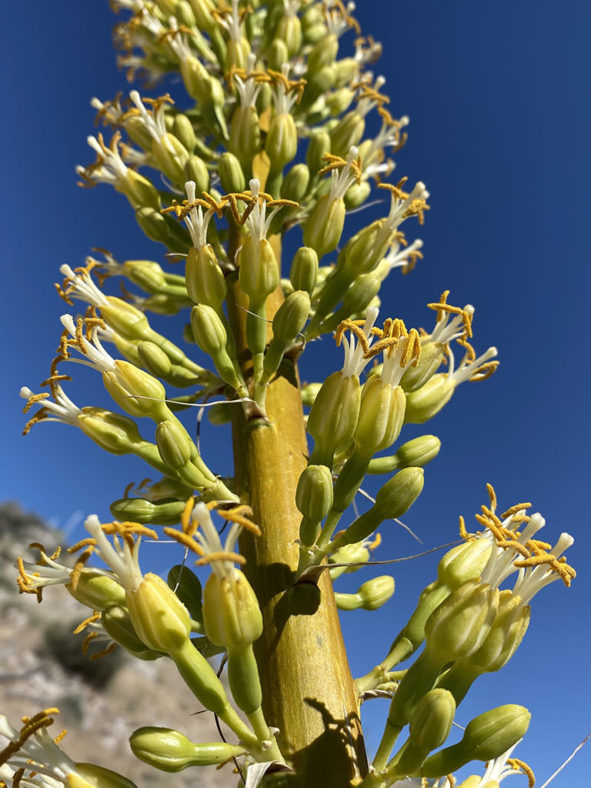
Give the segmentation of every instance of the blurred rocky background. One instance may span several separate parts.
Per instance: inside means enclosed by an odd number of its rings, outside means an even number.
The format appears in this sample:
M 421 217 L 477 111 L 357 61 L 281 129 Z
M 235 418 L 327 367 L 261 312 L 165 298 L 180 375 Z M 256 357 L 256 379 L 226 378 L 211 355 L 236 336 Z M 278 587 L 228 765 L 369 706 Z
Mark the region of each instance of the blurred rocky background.
M 69 730 L 62 746 L 74 761 L 91 761 L 118 771 L 135 781 L 140 788 L 212 788 L 237 785 L 230 764 L 220 771 L 213 767 L 195 768 L 176 774 L 160 772 L 135 759 L 129 748 L 128 735 L 141 725 L 161 725 L 179 729 L 195 741 L 220 741 L 211 713 L 196 714 L 201 708 L 177 674 L 173 664 L 165 658 L 152 662 L 145 662 L 129 657 L 120 647 L 104 658 L 92 661 L 80 651 L 85 634 L 73 635 L 73 630 L 86 615 L 86 609 L 77 603 L 61 585 L 45 589 L 43 604 L 38 604 L 35 596 L 17 593 L 15 561 L 19 555 L 29 560 L 36 560 L 36 553 L 27 549 L 30 542 L 40 542 L 51 552 L 61 542 L 61 535 L 33 514 L 26 513 L 15 503 L 0 504 L 0 711 L 17 728 L 23 715 L 32 715 L 42 708 L 57 706 L 61 712 L 50 731 L 55 735 L 64 728 Z

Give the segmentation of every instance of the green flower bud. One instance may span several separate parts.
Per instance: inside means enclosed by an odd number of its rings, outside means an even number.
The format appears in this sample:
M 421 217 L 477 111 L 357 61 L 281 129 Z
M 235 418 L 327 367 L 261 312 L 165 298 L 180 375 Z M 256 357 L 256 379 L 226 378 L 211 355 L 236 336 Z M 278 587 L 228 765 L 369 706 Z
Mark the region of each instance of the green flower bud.
M 337 248 L 343 232 L 346 211 L 344 200 L 340 198 L 333 199 L 327 194 L 320 198 L 312 210 L 304 225 L 303 232 L 304 245 L 314 248 L 320 258 Z
M 112 296 L 106 296 L 107 303 L 100 305 L 101 315 L 109 327 L 125 338 L 138 340 L 143 339 L 147 339 L 150 329 L 148 320 L 143 312 L 133 305 L 119 298 Z
M 374 273 L 368 274 L 362 274 L 355 279 L 350 287 L 344 292 L 342 305 L 330 319 L 323 324 L 323 332 L 327 325 L 336 328 L 341 321 L 362 313 L 369 307 L 381 288 L 381 282 L 378 276 Z
M 307 164 L 311 173 L 316 173 L 324 166 L 323 157 L 330 152 L 330 136 L 328 132 L 321 129 L 317 129 L 312 132 L 309 142 L 306 157 Z
M 420 389 L 407 393 L 405 423 L 421 424 L 427 421 L 437 414 L 452 397 L 455 386 L 451 376 L 443 373 L 433 375 Z
M 149 239 L 168 245 L 172 243 L 171 227 L 165 216 L 161 214 L 159 210 L 151 207 L 144 206 L 136 210 L 135 216 L 140 227 Z
M 181 422 L 174 418 L 161 421 L 156 428 L 156 443 L 161 457 L 164 463 L 171 469 L 176 470 L 184 467 L 197 453 L 195 445 Z
M 187 290 L 192 301 L 197 304 L 203 304 L 213 308 L 217 312 L 219 312 L 227 291 L 225 279 L 211 245 L 198 249 L 191 247 L 188 253 L 185 273 Z
M 277 342 L 284 347 L 294 341 L 303 328 L 307 320 L 310 310 L 310 297 L 307 292 L 300 290 L 296 290 L 287 297 L 275 315 L 272 325 L 273 331 L 273 342 Z
M 249 234 L 244 240 L 243 244 L 236 257 L 236 261 L 239 266 L 239 282 L 242 289 L 251 299 L 251 305 L 260 305 L 277 287 L 279 283 L 279 266 L 270 242 L 265 238 L 258 240 Z
M 130 737 L 130 746 L 135 756 L 149 765 L 166 772 L 178 772 L 190 766 L 203 766 L 223 763 L 232 758 L 245 754 L 245 750 L 241 747 L 222 742 L 208 743 L 194 743 L 178 731 L 167 728 L 148 726 L 137 729 Z
M 123 588 L 113 577 L 95 569 L 84 568 L 78 576 L 75 589 L 71 581 L 64 586 L 74 598 L 82 604 L 94 610 L 103 610 L 111 604 L 123 604 L 125 600 L 125 592 Z
M 330 112 L 334 116 L 339 116 L 348 109 L 355 97 L 355 92 L 348 87 L 342 87 L 336 90 L 327 97 L 327 106 Z M 340 73 L 339 64 L 336 64 L 337 82 L 338 84 L 340 78 L 338 73 Z
M 365 120 L 363 115 L 356 111 L 352 111 L 343 117 L 330 133 L 331 141 L 331 152 L 336 155 L 346 157 L 351 146 L 356 146 L 362 140 L 365 129 Z
M 110 511 L 114 518 L 120 520 L 138 522 L 143 524 L 168 525 L 173 525 L 178 523 L 185 504 L 184 500 L 166 500 L 154 502 L 143 498 L 122 498 L 110 503 Z
M 221 156 L 218 163 L 218 170 L 222 187 L 226 193 L 236 193 L 243 192 L 246 187 L 246 180 L 239 160 L 233 153 L 226 151 Z
M 176 288 L 180 291 L 184 288 L 184 278 L 180 276 L 175 276 L 165 273 L 159 264 L 155 262 L 146 260 L 128 260 L 122 264 L 125 275 L 133 282 L 141 287 L 145 290 L 152 293 L 158 293 L 162 290 L 171 287 L 171 279 L 174 283 L 172 286 Z
M 377 495 L 375 504 L 366 512 L 355 520 L 336 541 L 337 547 L 348 543 L 359 542 L 369 537 L 385 519 L 395 519 L 401 517 L 412 505 L 419 496 L 424 484 L 424 473 L 422 468 L 411 468 L 402 469 L 380 489 Z
M 430 435 L 424 435 L 411 440 L 403 444 L 394 455 L 387 457 L 374 458 L 370 462 L 368 469 L 369 474 L 378 474 L 391 472 L 398 469 L 412 466 L 419 467 L 423 467 L 429 462 L 436 457 L 439 452 L 441 446 L 441 442 L 436 436 Z
M 199 156 L 191 155 L 187 160 L 184 166 L 183 182 L 190 181 L 194 181 L 196 185 L 196 192 L 199 194 L 204 191 L 208 191 L 210 186 L 210 179 L 209 172 L 205 163 Z
M 202 587 L 198 578 L 190 568 L 184 565 L 180 564 L 172 567 L 169 571 L 167 578 L 168 584 L 188 610 L 192 618 L 197 621 L 202 622 L 203 618 L 202 609 Z
M 367 181 L 362 181 L 361 183 L 352 185 L 346 193 L 344 198 L 345 204 L 347 210 L 353 210 L 361 206 L 371 194 L 371 184 Z
M 256 107 L 252 105 L 243 106 L 239 104 L 235 109 L 231 118 L 228 148 L 239 160 L 244 173 L 250 173 L 252 169 L 252 161 L 261 148 L 260 125 L 259 117 Z
M 366 542 L 347 544 L 332 552 L 329 559 L 330 563 L 339 564 L 363 564 L 370 560 L 370 551 L 366 545 Z M 355 566 L 347 566 L 345 567 L 335 567 L 330 569 L 331 578 L 335 579 L 342 574 L 356 571 L 361 567 Z
M 517 743 L 525 734 L 529 726 L 531 716 L 529 711 L 523 706 L 508 704 L 488 711 L 472 720 L 467 726 L 461 741 L 457 744 L 439 751 L 427 759 L 421 769 L 421 774 L 426 777 L 434 777 L 453 772 L 472 760 L 488 761 L 496 759 Z
M 126 361 L 117 360 L 115 363 L 116 367 L 115 371 L 108 370 L 102 373 L 103 382 L 108 392 L 117 404 L 132 416 L 137 417 L 148 416 L 156 419 L 167 409 L 164 403 L 166 393 L 163 385 L 153 376 Z
M 351 279 L 364 273 L 371 273 L 386 254 L 391 241 L 391 232 L 387 228 L 386 220 L 379 219 L 355 234 L 345 245 L 339 255 L 338 262 L 339 269 Z
M 150 180 L 136 171 L 128 168 L 127 173 L 117 190 L 122 191 L 128 199 L 134 209 L 146 207 L 159 211 L 161 207 L 161 202 L 159 193 Z
M 410 740 L 415 747 L 426 755 L 443 744 L 447 738 L 451 729 L 456 709 L 456 705 L 453 696 L 448 691 L 441 689 L 434 689 L 427 693 L 419 703 L 410 721 L 409 732 Z
M 170 373 L 172 365 L 168 356 L 154 342 L 144 341 L 138 343 L 137 349 L 140 360 L 150 373 L 159 377 L 164 377 Z
M 188 117 L 182 113 L 178 113 L 174 118 L 172 129 L 173 133 L 184 146 L 190 155 L 193 153 L 196 143 L 196 138 L 194 129 L 192 124 Z
M 189 154 L 181 141 L 171 133 L 166 133 L 159 141 L 154 140 L 152 144 L 152 154 L 156 162 L 166 177 L 175 183 L 183 183 L 185 178 L 184 171 L 184 167 L 189 158 Z
M 190 96 L 203 104 L 207 104 L 211 102 L 213 91 L 215 90 L 212 86 L 212 79 L 204 66 L 196 56 L 189 56 L 180 61 L 180 70 L 184 85 Z
M 196 343 L 202 350 L 210 355 L 221 378 L 238 391 L 243 387 L 242 383 L 237 374 L 235 366 L 226 349 L 227 339 L 226 330 L 219 316 L 213 308 L 204 304 L 201 304 L 192 308 L 191 317 L 191 324 Z
M 297 131 L 294 118 L 291 114 L 284 112 L 273 116 L 270 122 L 265 144 L 265 149 L 271 163 L 271 172 L 280 172 L 284 167 L 287 164 L 295 158 L 298 144 Z
M 187 0 L 178 0 L 176 4 L 175 17 L 179 23 L 188 27 L 194 27 L 196 23 L 196 20 L 190 4 Z
M 338 60 L 336 64 L 336 73 L 337 71 L 336 82 L 337 85 L 348 85 L 356 80 L 359 74 L 359 62 L 354 58 L 350 57 Z
M 191 627 L 189 615 L 186 608 L 166 583 L 157 575 L 149 573 L 144 576 L 138 588 L 127 592 L 127 603 L 132 625 L 141 641 L 151 650 L 172 654 L 180 650 L 190 638 Z
M 135 421 L 126 416 L 96 407 L 86 407 L 78 417 L 78 423 L 83 432 L 102 448 L 114 454 L 125 454 L 133 451 L 134 445 L 143 442 Z
M 454 590 L 469 580 L 478 580 L 489 558 L 492 548 L 491 542 L 484 539 L 476 539 L 476 540 L 464 542 L 445 553 L 438 564 L 438 580 L 441 585 L 447 586 L 450 590 Z
M 88 763 L 80 762 L 75 764 L 76 772 L 72 772 L 66 776 L 64 784 L 66 788 L 136 788 L 135 783 L 114 771 L 94 764 Z
M 426 650 L 443 664 L 467 657 L 478 649 L 488 634 L 497 614 L 499 593 L 497 589 L 471 579 L 459 587 L 431 614 L 425 626 Z
M 322 383 L 310 383 L 303 386 L 300 390 L 300 394 L 304 405 L 310 407 L 313 405 L 319 392 L 322 387 Z
M 523 606 L 520 598 L 515 596 L 512 591 L 508 590 L 501 591 L 500 598 L 499 612 L 488 635 L 478 650 L 471 655 L 467 661 L 468 669 L 473 673 L 481 673 L 497 671 L 504 667 L 513 655 L 520 644 L 529 625 L 531 609 L 528 605 Z
M 402 378 L 401 383 L 402 388 L 407 392 L 415 391 L 425 385 L 441 365 L 445 357 L 444 346 L 439 343 L 428 342 L 421 344 L 421 355 L 417 367 L 409 366 Z
M 337 36 L 333 33 L 329 33 L 322 39 L 316 43 L 308 57 L 308 75 L 313 75 L 325 67 L 333 64 L 337 57 L 339 45 Z
M 346 450 L 352 441 L 358 421 L 361 396 L 359 378 L 355 375 L 345 377 L 340 369 L 331 374 L 323 383 L 316 397 L 308 418 L 307 430 L 314 439 L 315 445 L 311 461 L 332 467 L 333 455 Z
M 307 192 L 310 180 L 310 171 L 306 164 L 301 163 L 293 166 L 282 181 L 280 192 L 281 198 L 299 202 L 304 198 Z
M 231 576 L 221 577 L 214 573 L 209 578 L 205 586 L 203 596 L 203 615 L 204 625 L 207 636 L 212 642 L 229 650 L 240 649 L 253 643 L 262 633 L 263 622 L 258 600 L 249 582 L 241 571 L 234 569 Z
M 213 17 L 212 12 L 216 7 L 213 0 L 189 0 L 194 14 L 197 25 L 200 30 L 210 34 L 216 29 L 217 23 Z
M 399 436 L 403 424 L 405 405 L 405 394 L 399 386 L 392 386 L 378 377 L 372 377 L 363 385 L 359 418 L 355 434 L 356 451 L 368 459 L 374 454 L 390 447 Z
M 250 43 L 247 38 L 243 36 L 238 40 L 231 38 L 227 43 L 227 66 L 229 69 L 233 67 L 239 69 L 245 69 L 248 62 L 248 57 L 251 51 Z
M 332 475 L 329 469 L 323 465 L 308 465 L 300 476 L 296 491 L 296 504 L 303 517 L 300 527 L 300 541 L 307 546 L 313 545 L 320 531 L 320 524 L 330 511 L 333 501 L 333 490 Z
M 285 42 L 287 50 L 288 56 L 283 62 L 287 62 L 291 58 L 295 56 L 299 51 L 302 43 L 302 35 L 301 22 L 299 18 L 296 14 L 286 14 L 280 18 L 275 34 L 277 38 Z
M 105 609 L 102 613 L 101 618 L 101 624 L 106 632 L 112 640 L 134 656 L 140 659 L 147 660 L 155 660 L 162 656 L 162 652 L 151 651 L 139 638 L 133 627 L 129 613 L 127 609 L 124 605 L 114 604 Z
M 318 271 L 318 256 L 314 249 L 307 247 L 300 247 L 294 256 L 291 266 L 290 273 L 290 280 L 294 290 L 301 290 L 306 291 L 311 294 L 314 289 L 316 283 Z
M 268 49 L 267 54 L 268 63 L 270 68 L 277 71 L 280 71 L 283 64 L 289 61 L 289 54 L 286 42 L 281 38 L 275 38 Z
M 373 578 L 362 584 L 357 592 L 361 600 L 361 607 L 366 610 L 375 610 L 381 607 L 393 596 L 395 589 L 395 579 L 391 576 L 386 575 Z

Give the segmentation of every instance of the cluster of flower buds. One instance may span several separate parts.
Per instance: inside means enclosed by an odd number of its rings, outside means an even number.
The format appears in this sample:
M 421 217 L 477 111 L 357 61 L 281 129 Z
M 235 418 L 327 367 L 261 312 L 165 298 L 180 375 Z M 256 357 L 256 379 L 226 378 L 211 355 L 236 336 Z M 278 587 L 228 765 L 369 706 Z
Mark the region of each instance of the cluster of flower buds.
M 422 257 L 422 240 L 406 241 L 407 226 L 424 223 L 430 193 L 424 184 L 390 177 L 395 165 L 390 156 L 406 144 L 408 119 L 391 114 L 383 77 L 369 70 L 380 54 L 380 44 L 361 34 L 351 1 L 323 0 L 111 0 L 120 18 L 114 32 L 120 62 L 130 80 L 142 76 L 150 89 L 169 74 L 179 74 L 187 96 L 176 104 L 167 92 L 150 98 L 134 89 L 109 101 L 91 100 L 102 130 L 87 139 L 96 161 L 76 169 L 83 187 L 107 182 L 127 200 L 144 235 L 162 247 L 153 260 L 118 260 L 103 249 L 79 268 L 62 265 L 58 294 L 72 307 L 77 299 L 86 305 L 84 316 L 62 315 L 63 332 L 42 393 L 22 388 L 26 412 L 39 405 L 24 430 L 43 420 L 73 424 L 108 453 L 136 455 L 162 476 L 131 486 L 111 506 L 114 522 L 86 519 L 87 538 L 71 549 L 79 558 L 64 565 L 40 546 L 37 564 L 19 561 L 19 590 L 41 597 L 44 586 L 61 584 L 93 613 L 79 627 L 106 655 L 117 643 L 138 659 L 170 659 L 196 698 L 231 728 L 237 743 L 196 743 L 172 728 L 142 727 L 131 736 L 131 748 L 139 759 L 167 772 L 242 758 L 248 787 L 259 785 L 267 769 L 294 769 L 265 718 L 261 671 L 253 646 L 263 633 L 268 601 L 257 597 L 257 566 L 248 580 L 237 537 L 252 542 L 260 533 L 255 496 L 242 479 L 223 479 L 211 470 L 179 413 L 190 406 L 207 409 L 214 425 L 234 419 L 234 429 L 281 437 L 270 408 L 272 384 L 298 381 L 296 363 L 310 341 L 331 332 L 345 355 L 343 366 L 320 383 L 299 388 L 313 445 L 306 468 L 298 464 L 290 481 L 290 502 L 283 497 L 277 521 L 300 514 L 298 543 L 285 544 L 285 555 L 296 555 L 288 583 L 321 594 L 315 584 L 325 568 L 333 579 L 368 565 L 383 522 L 404 516 L 423 491 L 425 466 L 438 455 L 441 441 L 433 434 L 402 438 L 406 425 L 427 423 L 449 402 L 458 384 L 488 378 L 498 365 L 494 346 L 478 356 L 472 345 L 474 307 L 448 304 L 449 290 L 427 307 L 437 314 L 432 332 L 410 328 L 399 318 L 377 323 L 380 289 L 393 268 L 408 273 Z M 356 683 L 360 694 L 395 691 L 377 756 L 360 784 L 363 788 L 385 788 L 399 780 L 440 781 L 471 760 L 493 760 L 481 785 L 493 785 L 507 773 L 528 772 L 509 752 L 526 731 L 530 713 L 521 706 L 503 705 L 471 720 L 460 743 L 443 748 L 460 702 L 479 675 L 503 668 L 519 645 L 529 624 L 531 598 L 557 576 L 568 585 L 575 574 L 561 555 L 572 540 L 564 534 L 554 548 L 533 537 L 545 522 L 521 503 L 498 517 L 493 489 L 478 519 L 485 531 L 470 535 L 461 524 L 462 543 L 446 554 L 384 660 Z M 0 733 L 8 739 L 0 779 L 25 786 L 132 786 L 125 778 L 47 751 L 48 712 L 27 720 L 20 734 L 0 720 Z M 212 571 L 204 585 L 184 563 L 172 568 L 167 580 L 139 568 L 140 539 L 158 539 L 157 525 Z M 64 390 L 66 361 L 95 368 L 116 409 L 76 405 Z M 394 578 L 382 575 L 361 583 L 357 592 L 335 594 L 340 610 L 377 610 L 394 594 Z M 348 239 L 347 215 L 365 206 L 375 184 L 389 195 L 389 207 Z M 369 508 L 337 531 L 369 474 L 389 474 Z M 148 313 L 186 317 L 176 342 L 152 328 Z M 282 268 L 282 237 L 296 226 L 301 240 Z M 229 693 L 205 657 L 225 653 Z M 296 395 L 301 443 L 292 455 L 305 455 L 304 414 Z M 213 509 L 230 527 L 223 543 L 212 518 Z M 424 645 L 423 651 L 406 671 L 392 670 Z M 152 440 L 141 435 L 138 419 L 154 422 Z M 113 276 L 122 282 L 120 296 L 107 293 Z M 89 568 L 90 556 L 100 556 L 109 569 Z M 398 736 L 408 725 L 408 739 L 393 753 Z M 348 34 L 356 36 L 348 53 L 342 51 Z M 514 588 L 499 588 L 516 571 Z M 290 749 L 290 730 L 281 733 Z
M 410 656 L 424 642 L 424 649 L 402 676 L 391 703 L 386 728 L 370 773 L 365 784 L 369 786 L 387 786 L 396 778 L 416 774 L 426 777 L 440 777 L 459 769 L 471 760 L 490 761 L 501 757 L 523 737 L 529 724 L 530 713 L 521 706 L 509 705 L 499 707 L 477 717 L 466 728 L 461 742 L 429 755 L 446 740 L 455 710 L 479 675 L 499 670 L 506 665 L 522 641 L 529 624 L 531 599 L 541 588 L 560 578 L 568 588 L 575 573 L 561 554 L 573 542 L 569 534 L 562 534 L 554 547 L 533 537 L 545 524 L 540 514 L 528 515 L 529 503 L 516 504 L 499 517 L 496 513 L 497 501 L 494 489 L 488 485 L 490 501 L 475 518 L 486 530 L 473 534 L 468 533 L 462 517 L 459 526 L 464 542 L 450 551 L 440 561 L 437 580 L 425 589 L 413 614 L 394 642 L 386 659 L 358 682 L 361 693 L 387 685 L 391 678 L 390 669 Z M 429 732 L 441 716 L 441 730 L 448 729 L 440 741 L 435 734 L 428 748 L 413 730 L 424 723 Z M 399 735 L 406 725 L 410 725 L 408 740 L 392 758 L 391 753 Z M 513 588 L 499 588 L 515 572 L 518 576 Z

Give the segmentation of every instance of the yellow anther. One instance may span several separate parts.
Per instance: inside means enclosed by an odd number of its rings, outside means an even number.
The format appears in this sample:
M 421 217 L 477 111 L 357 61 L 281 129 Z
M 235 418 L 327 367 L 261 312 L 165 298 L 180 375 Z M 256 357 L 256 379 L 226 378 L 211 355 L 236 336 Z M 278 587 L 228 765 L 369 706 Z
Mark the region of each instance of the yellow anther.
M 179 531 L 173 528 L 167 527 L 163 529 L 166 534 L 179 543 L 200 556 L 204 556 L 204 550 L 192 536 L 183 531 Z
M 486 486 L 489 497 L 490 503 L 490 508 L 492 512 L 495 512 L 497 507 L 497 498 L 495 490 L 492 484 L 488 483 L 487 482 Z
M 82 621 L 78 625 L 73 631 L 74 636 L 75 635 L 79 634 L 83 631 L 91 624 L 96 622 L 100 620 L 101 616 L 99 612 L 95 611 L 94 613 Z
M 358 321 L 344 320 L 346 321 L 341 322 L 337 328 L 334 337 L 337 347 L 341 344 L 345 331 L 349 331 L 356 336 L 365 354 L 369 351 L 369 342 Z
M 459 533 L 461 538 L 466 541 L 472 541 L 475 535 L 467 531 L 464 518 L 461 514 L 459 517 Z
M 54 737 L 54 741 L 56 744 L 60 744 L 66 736 L 67 734 L 67 729 L 63 729 L 61 732 Z
M 377 102 L 379 106 L 390 103 L 390 98 L 386 95 L 380 93 L 368 84 L 364 83 L 359 85 L 360 91 L 358 99 L 366 98 Z
M 494 373 L 498 367 L 501 361 L 496 360 L 488 362 L 480 366 L 478 370 L 470 379 L 471 382 L 478 382 L 490 378 Z
M 396 185 L 392 184 L 378 184 L 378 187 L 391 192 L 396 198 L 402 201 L 409 197 L 409 193 L 403 191 L 402 188 L 408 179 L 408 176 L 403 176 Z
M 570 587 L 572 581 L 576 576 L 576 571 L 566 563 L 565 557 L 557 558 L 550 553 L 542 553 L 544 554 L 534 555 L 519 561 L 514 561 L 514 566 L 518 568 L 524 568 L 542 565 L 548 565 L 563 581 L 566 586 Z
M 91 655 L 89 660 L 94 661 L 110 654 L 116 649 L 118 644 L 112 641 L 108 646 L 101 650 Z
M 343 168 L 349 165 L 351 171 L 354 176 L 357 183 L 361 183 L 362 169 L 361 156 L 359 155 L 356 160 L 355 160 L 348 165 L 347 161 L 341 157 L 328 153 L 323 156 L 323 160 L 328 163 L 323 168 L 318 171 L 318 175 L 320 176 L 334 170 Z
M 218 513 L 223 519 L 240 525 L 250 532 L 258 536 L 262 534 L 260 527 L 239 511 L 242 507 L 237 507 L 239 508 L 227 510 L 218 510 Z M 249 511 L 252 515 L 252 510 Z
M 55 287 L 60 298 L 61 298 L 69 305 L 73 307 L 74 303 L 69 297 L 68 292 L 63 286 L 58 283 L 54 283 L 54 287 Z
M 527 547 L 518 542 L 513 539 L 503 539 L 497 541 L 497 546 L 503 548 L 509 548 L 513 549 L 526 559 L 530 557 L 530 553 Z
M 78 585 L 82 571 L 84 568 L 86 563 L 94 551 L 94 546 L 90 546 L 80 554 L 77 559 L 72 570 L 69 584 L 75 592 Z
M 50 397 L 50 393 L 45 392 L 44 393 L 34 394 L 30 396 L 27 400 L 22 412 L 25 414 L 36 404 L 41 401 Z
M 181 525 L 182 529 L 185 534 L 190 534 L 191 528 L 191 516 L 195 503 L 195 496 L 191 496 L 186 502 L 181 515 L 180 520 Z
M 131 521 L 124 521 L 122 522 L 114 521 L 100 525 L 104 533 L 109 535 L 116 534 L 126 539 L 133 538 L 133 536 L 148 536 L 154 540 L 158 540 L 158 536 L 157 532 L 145 525 Z
M 88 547 L 96 547 L 96 540 L 92 537 L 88 537 L 83 539 L 71 546 L 67 548 L 67 552 L 71 554 L 77 552 L 82 549 Z
M 376 533 L 374 538 L 373 541 L 369 542 L 367 545 L 368 550 L 372 551 L 376 549 L 380 546 L 382 542 L 382 538 L 380 533 Z
M 535 784 L 535 776 L 532 769 L 527 763 L 520 759 L 516 758 L 508 758 L 506 761 L 507 765 L 516 770 L 520 770 L 528 779 L 528 784 L 529 788 L 533 788 Z
M 417 216 L 420 225 L 424 224 L 424 213 L 426 210 L 430 210 L 430 206 L 426 202 L 424 199 L 417 198 L 417 199 L 412 200 L 404 215 L 406 217 Z
M 133 488 L 135 483 L 133 481 L 129 483 L 128 483 L 125 488 L 123 494 L 123 498 L 126 499 L 128 498 L 130 493 Z
M 157 43 L 165 43 L 174 38 L 180 35 L 185 34 L 191 36 L 195 35 L 194 31 L 190 28 L 186 26 L 181 24 L 175 29 L 171 29 L 166 31 L 157 38 Z
M 210 564 L 216 561 L 229 561 L 243 565 L 246 563 L 246 558 L 239 554 L 232 552 L 219 551 L 215 552 L 212 552 L 205 555 L 195 562 L 197 566 L 201 566 Z
M 523 503 L 519 503 L 514 505 L 502 513 L 501 517 L 503 520 L 527 509 L 532 507 L 532 502 L 525 502 Z
M 83 654 L 87 654 L 90 647 L 92 643 L 98 636 L 98 632 L 91 632 L 84 638 L 81 649 Z
M 420 359 L 421 351 L 420 338 L 416 329 L 411 329 L 407 338 L 404 352 L 399 365 L 404 368 L 412 359 L 412 365 L 416 367 Z

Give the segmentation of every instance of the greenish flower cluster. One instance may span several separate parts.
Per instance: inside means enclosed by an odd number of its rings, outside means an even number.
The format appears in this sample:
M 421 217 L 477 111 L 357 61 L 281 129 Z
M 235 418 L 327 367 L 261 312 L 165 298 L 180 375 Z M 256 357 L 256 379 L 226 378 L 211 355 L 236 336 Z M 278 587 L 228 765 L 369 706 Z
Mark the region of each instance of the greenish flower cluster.
M 257 657 L 257 644 L 277 622 L 268 612 L 271 597 L 286 601 L 287 619 L 326 604 L 331 610 L 378 609 L 394 594 L 394 578 L 385 575 L 364 581 L 355 594 L 320 585 L 370 565 L 383 523 L 404 516 L 423 491 L 425 466 L 441 451 L 436 435 L 406 436 L 406 425 L 427 423 L 449 402 L 460 382 L 486 380 L 498 366 L 494 346 L 479 354 L 472 345 L 474 306 L 450 304 L 448 291 L 426 306 L 436 318 L 430 332 L 407 327 L 401 317 L 379 317 L 381 286 L 393 269 L 408 273 L 422 257 L 420 238 L 409 243 L 404 232 L 425 220 L 429 195 L 424 183 L 388 182 L 394 166 L 391 156 L 406 142 L 408 118 L 392 116 L 382 78 L 371 71 L 381 46 L 361 34 L 352 3 L 327 0 L 111 0 L 120 20 L 114 30 L 119 63 L 131 81 L 139 76 L 150 91 L 170 75 L 180 75 L 186 96 L 176 104 L 168 93 L 149 96 L 135 89 L 106 101 L 92 99 L 101 131 L 87 139 L 96 161 L 77 168 L 82 187 L 106 182 L 127 199 L 133 215 L 161 260 L 118 260 L 109 251 L 77 268 L 63 265 L 57 293 L 78 313 L 62 315 L 58 350 L 40 394 L 24 387 L 25 413 L 38 406 L 25 428 L 46 420 L 74 425 L 108 453 L 137 455 L 161 476 L 112 502 L 110 524 L 89 515 L 74 565 L 40 547 L 37 563 L 19 560 L 19 589 L 41 598 L 44 587 L 61 584 L 92 613 L 80 626 L 105 657 L 116 645 L 142 660 L 169 659 L 198 701 L 227 725 L 235 742 L 191 742 L 183 732 L 146 725 L 130 735 L 131 749 L 138 758 L 165 772 L 229 762 L 239 765 L 243 785 L 302 786 L 291 731 L 278 729 L 263 689 L 270 666 Z M 461 518 L 461 542 L 440 559 L 437 578 L 428 585 L 382 661 L 351 685 L 356 716 L 361 702 L 377 696 L 391 698 L 380 746 L 371 764 L 351 757 L 350 776 L 336 776 L 330 787 L 451 786 L 451 774 L 472 761 L 489 762 L 483 777 L 469 776 L 463 788 L 494 788 L 507 774 L 533 775 L 527 765 L 510 755 L 529 727 L 530 711 L 513 703 L 485 711 L 467 724 L 460 742 L 447 743 L 457 708 L 478 676 L 504 668 L 529 628 L 532 596 L 556 578 L 569 585 L 575 574 L 562 555 L 573 539 L 563 533 L 554 547 L 536 538 L 545 521 L 524 502 L 498 515 L 496 495 L 489 486 L 490 501 L 477 516 L 480 530 L 469 534 Z M 233 421 L 234 435 L 271 435 L 275 441 L 289 441 L 274 413 L 285 382 L 299 393 L 290 428 L 310 436 L 310 454 L 301 461 L 290 495 L 269 479 L 265 493 L 277 505 L 273 522 L 262 522 L 250 484 L 211 468 L 180 417 L 189 406 L 207 407 L 213 425 Z M 46 733 L 53 710 L 45 710 L 16 730 L 0 717 L 0 734 L 9 741 L 0 755 L 0 785 L 77 788 L 131 786 L 129 780 L 99 767 L 72 762 Z M 167 581 L 139 567 L 141 539 L 157 540 L 164 532 L 211 570 L 204 586 L 185 562 L 171 569 Z M 332 334 L 344 361 L 327 360 L 327 379 L 301 387 L 296 366 L 309 342 Z M 73 361 L 97 371 L 114 409 L 76 404 L 65 391 Z M 260 578 L 272 568 L 257 565 L 257 541 L 270 529 L 293 564 L 275 584 Z M 385 214 L 347 238 L 346 221 L 374 192 L 375 185 L 390 202 Z M 385 477 L 369 509 L 354 517 L 349 512 L 368 475 Z M 185 316 L 185 332 L 174 341 L 151 326 L 150 315 Z M 273 691 L 281 695 L 307 665 L 304 643 L 296 673 L 277 677 Z M 288 261 L 282 259 L 282 238 L 291 229 L 300 242 Z M 223 653 L 228 679 L 226 687 L 207 660 Z M 295 518 L 300 537 L 287 538 L 283 522 Z M 236 442 L 236 465 L 255 463 Z M 110 294 L 112 278 L 123 280 L 123 297 Z M 223 541 L 213 513 L 229 527 Z M 87 565 L 92 555 L 101 559 L 106 569 Z

